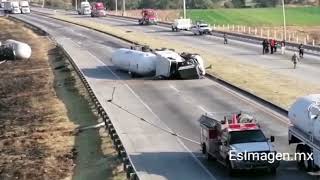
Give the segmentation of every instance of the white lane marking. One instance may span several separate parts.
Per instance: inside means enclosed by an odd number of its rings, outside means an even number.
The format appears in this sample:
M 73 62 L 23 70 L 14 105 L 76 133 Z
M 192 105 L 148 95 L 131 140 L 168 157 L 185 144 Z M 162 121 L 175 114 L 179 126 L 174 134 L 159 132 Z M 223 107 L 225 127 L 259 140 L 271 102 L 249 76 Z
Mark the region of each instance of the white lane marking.
M 206 110 L 203 106 L 199 105 L 197 107 L 203 111 L 206 112 L 210 112 Z
M 288 118 L 284 116 L 273 111 L 268 109 L 262 105 L 238 93 L 234 92 L 228 88 L 218 83 L 214 83 L 224 89 L 225 91 L 226 92 L 243 101 L 248 103 L 248 104 L 252 105 L 258 109 L 259 109 L 267 114 L 268 114 L 273 117 L 274 117 L 279 120 L 288 125 L 292 125 L 291 124 L 289 120 L 285 120 Z
M 183 99 L 187 102 L 193 105 L 195 103 L 191 103 L 193 102 L 192 99 L 185 97 L 187 96 L 182 96 Z M 171 84 L 170 83 L 169 87 L 174 90 L 178 93 L 180 93 L 180 92 L 176 87 Z M 210 112 L 203 107 L 204 106 L 199 105 L 196 106 L 201 110 L 205 112 Z
M 179 93 L 180 92 L 177 88 L 170 84 L 169 87 Z
M 185 146 L 185 145 L 181 140 L 180 138 L 176 137 L 176 138 L 180 144 L 184 147 L 193 158 L 200 167 L 208 174 L 210 178 L 214 180 L 216 179 L 213 175 L 201 162 L 192 152 L 189 148 Z M 173 132 L 175 132 L 171 130 L 166 123 L 165 123 L 156 115 L 146 103 L 131 89 L 128 84 L 124 83 L 123 83 L 132 93 L 149 111 L 153 114 L 156 119 L 157 119 L 166 126 L 166 127 L 169 131 Z M 94 57 L 110 71 L 117 79 L 121 80 L 119 76 L 114 73 L 107 65 L 94 55 L 91 52 L 87 51 L 88 53 Z

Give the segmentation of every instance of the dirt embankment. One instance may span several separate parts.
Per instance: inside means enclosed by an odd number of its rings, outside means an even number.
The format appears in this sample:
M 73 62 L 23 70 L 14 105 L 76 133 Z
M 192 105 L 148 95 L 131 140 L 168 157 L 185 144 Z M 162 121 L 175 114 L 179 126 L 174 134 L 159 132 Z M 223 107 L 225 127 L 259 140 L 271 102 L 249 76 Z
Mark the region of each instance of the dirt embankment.
M 124 173 L 120 170 L 121 164 L 117 158 L 109 137 L 105 136 L 103 129 L 94 129 L 79 133 L 76 127 L 96 124 L 97 119 L 86 98 L 83 86 L 77 78 L 61 52 L 46 36 L 40 36 L 24 26 L 20 23 L 13 22 L 5 18 L 0 18 L 0 40 L 13 39 L 28 43 L 32 48 L 32 56 L 29 61 L 17 61 L 0 64 L 0 180 L 23 179 L 30 180 L 37 179 L 42 180 L 49 179 L 53 180 L 68 179 L 124 179 Z

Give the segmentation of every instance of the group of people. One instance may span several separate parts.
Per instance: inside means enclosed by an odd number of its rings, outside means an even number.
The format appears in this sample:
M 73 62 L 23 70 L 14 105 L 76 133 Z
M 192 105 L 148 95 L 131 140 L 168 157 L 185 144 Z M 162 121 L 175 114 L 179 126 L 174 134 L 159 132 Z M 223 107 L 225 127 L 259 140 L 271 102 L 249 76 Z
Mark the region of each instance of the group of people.
M 285 54 L 285 41 L 281 41 L 280 44 L 279 44 L 277 40 L 273 39 L 267 40 L 268 39 L 264 39 L 262 43 L 263 49 L 263 54 L 265 54 L 270 52 L 272 54 L 276 52 L 277 52 L 277 47 L 278 49 L 280 45 L 281 50 L 281 54 Z
M 263 49 L 263 54 L 269 53 L 270 52 L 272 54 L 276 52 L 277 52 L 277 48 L 281 47 L 281 54 L 285 54 L 285 52 L 286 44 L 284 40 L 280 42 L 280 44 L 274 39 L 269 39 L 271 40 L 264 39 L 262 43 Z M 299 56 L 297 52 L 294 53 L 291 59 L 293 63 L 295 69 L 298 62 L 302 58 L 303 58 L 304 53 L 304 49 L 303 44 L 301 44 L 298 46 Z

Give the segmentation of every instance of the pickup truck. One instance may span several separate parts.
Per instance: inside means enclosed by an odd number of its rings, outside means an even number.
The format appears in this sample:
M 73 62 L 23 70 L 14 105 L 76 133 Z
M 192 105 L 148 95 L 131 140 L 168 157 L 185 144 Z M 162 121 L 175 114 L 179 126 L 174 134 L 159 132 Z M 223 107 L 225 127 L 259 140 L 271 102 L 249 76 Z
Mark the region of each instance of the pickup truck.
M 195 35 L 211 34 L 210 35 L 212 34 L 212 29 L 209 25 L 205 23 L 200 23 L 202 24 L 197 24 L 191 27 L 191 32 Z

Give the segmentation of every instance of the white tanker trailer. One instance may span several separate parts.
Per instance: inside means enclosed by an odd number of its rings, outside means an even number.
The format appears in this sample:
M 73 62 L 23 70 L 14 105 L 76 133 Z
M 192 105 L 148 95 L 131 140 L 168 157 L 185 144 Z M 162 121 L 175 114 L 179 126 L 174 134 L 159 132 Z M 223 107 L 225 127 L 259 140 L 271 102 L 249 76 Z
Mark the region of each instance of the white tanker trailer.
M 0 45 L 0 60 L 20 60 L 29 59 L 31 56 L 32 51 L 30 46 L 28 44 L 18 41 L 10 39 L 5 41 L 1 44 Z
M 288 114 L 289 119 L 293 125 L 289 127 L 288 137 L 289 135 L 289 144 L 297 143 L 296 152 L 304 155 L 296 160 L 299 166 L 304 168 L 309 171 L 309 170 L 313 170 L 320 167 L 320 94 L 314 94 L 303 97 L 299 98 L 290 108 Z M 308 154 L 312 154 L 312 159 L 308 157 Z
M 113 53 L 111 60 L 115 66 L 121 70 L 126 71 L 133 76 L 154 76 L 158 78 L 162 78 L 191 79 L 198 79 L 205 74 L 204 64 L 202 59 L 199 55 L 195 54 L 191 54 L 185 53 L 179 54 L 171 50 L 165 49 L 161 49 L 151 50 L 147 48 L 142 48 L 142 50 L 138 50 L 135 48 L 128 49 L 124 48 L 120 48 Z

